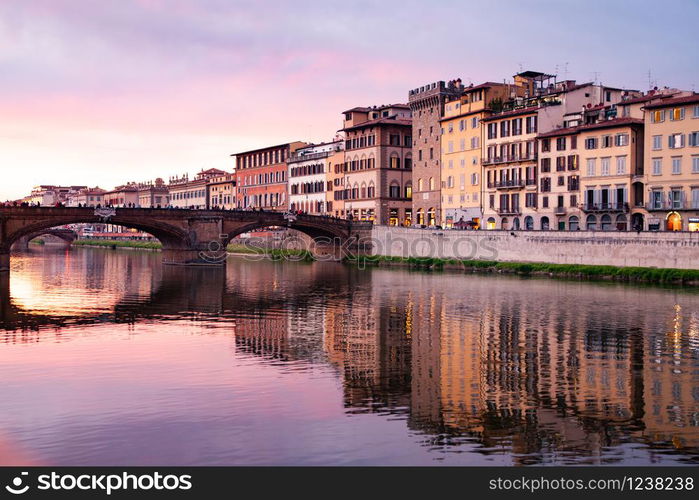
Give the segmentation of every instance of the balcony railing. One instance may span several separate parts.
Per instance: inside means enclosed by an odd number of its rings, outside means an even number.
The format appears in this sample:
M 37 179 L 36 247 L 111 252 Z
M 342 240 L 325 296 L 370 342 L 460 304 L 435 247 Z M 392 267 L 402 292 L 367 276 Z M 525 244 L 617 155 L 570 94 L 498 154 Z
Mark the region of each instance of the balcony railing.
M 699 206 L 692 206 L 691 202 L 687 200 L 683 201 L 672 201 L 666 200 L 660 203 L 656 203 L 650 202 L 644 205 L 640 205 L 645 207 L 648 211 L 659 210 L 667 211 L 676 210 L 699 210 Z
M 526 185 L 529 186 L 536 186 L 537 184 L 537 179 L 535 178 L 533 179 L 526 179 Z
M 555 215 L 564 215 L 568 212 L 567 211 L 566 207 L 560 206 L 559 207 L 555 207 Z
M 506 207 L 502 208 L 499 208 L 496 210 L 498 214 L 502 216 L 506 215 L 510 215 L 512 216 L 517 215 L 521 215 L 521 209 L 518 207 Z
M 532 161 L 536 161 L 538 157 L 537 153 L 533 153 L 526 155 L 505 155 L 501 156 L 487 157 L 482 159 L 482 165 L 491 165 L 504 163 L 517 162 Z
M 601 212 L 618 211 L 625 212 L 629 211 L 629 204 L 626 202 L 617 202 L 615 203 L 596 203 L 592 204 L 586 203 L 582 205 L 582 209 L 587 212 Z
M 505 189 L 520 188 L 524 187 L 524 180 L 518 179 L 520 180 L 514 180 L 494 181 L 488 182 L 488 188 Z

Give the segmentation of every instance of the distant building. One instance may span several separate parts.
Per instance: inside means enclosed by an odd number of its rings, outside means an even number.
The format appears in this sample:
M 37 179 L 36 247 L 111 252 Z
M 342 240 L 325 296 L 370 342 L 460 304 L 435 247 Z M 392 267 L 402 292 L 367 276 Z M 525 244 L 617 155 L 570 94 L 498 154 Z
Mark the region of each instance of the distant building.
M 326 214 L 328 209 L 326 193 L 332 190 L 332 185 L 328 183 L 329 166 L 329 158 L 344 150 L 344 141 L 341 139 L 336 141 L 307 146 L 293 151 L 287 161 L 288 165 L 289 205 L 290 210 L 300 210 L 309 214 L 320 215 Z
M 234 173 L 226 173 L 212 177 L 208 181 L 207 186 L 208 192 L 209 208 L 232 209 L 236 208 L 236 181 Z
M 234 154 L 236 165 L 235 171 L 238 194 L 236 202 L 241 209 L 259 208 L 267 210 L 286 211 L 288 207 L 287 183 L 288 169 L 287 161 L 290 155 L 298 149 L 307 145 L 303 142 L 297 141 Z
M 81 189 L 75 193 L 68 196 L 66 203 L 66 206 L 72 207 L 83 206 L 94 207 L 98 205 L 102 205 L 104 203 L 103 198 L 106 190 L 97 187 L 92 188 L 87 188 Z
M 69 197 L 75 195 L 81 190 L 87 188 L 87 186 L 67 186 L 45 185 L 40 185 L 34 187 L 28 197 L 23 200 L 33 205 L 49 206 L 53 206 L 59 203 L 66 204 Z
M 126 183 L 128 184 L 115 187 L 113 190 L 107 191 L 103 194 L 104 205 L 117 207 L 138 206 L 138 192 L 139 192 L 137 184 L 133 182 Z
M 337 217 L 345 217 L 345 193 L 344 176 L 345 160 L 344 143 L 341 149 L 336 152 L 331 154 L 327 159 L 328 169 L 326 176 L 327 185 L 326 196 L 326 210 L 328 214 Z
M 214 178 L 224 176 L 226 172 L 213 168 L 202 170 L 191 180 L 188 175 L 170 177 L 168 185 L 170 201 L 170 206 L 178 208 L 205 209 L 208 207 L 208 192 L 207 185 L 210 180 Z
M 153 182 L 143 182 L 137 184 L 138 192 L 138 206 L 142 208 L 152 208 L 167 207 L 169 204 L 169 190 L 162 178 L 158 178 Z
M 344 201 L 346 215 L 350 214 L 354 219 L 375 221 L 375 223 L 385 225 L 406 225 L 412 222 L 412 126 L 410 107 L 404 104 L 353 108 L 344 112 L 344 126 L 342 130 L 345 136 Z

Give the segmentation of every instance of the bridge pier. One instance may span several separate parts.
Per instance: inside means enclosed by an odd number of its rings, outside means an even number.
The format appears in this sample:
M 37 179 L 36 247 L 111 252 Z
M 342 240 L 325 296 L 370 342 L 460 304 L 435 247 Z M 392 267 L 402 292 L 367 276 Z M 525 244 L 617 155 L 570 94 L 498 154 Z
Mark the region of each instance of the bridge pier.
M 162 248 L 162 260 L 163 264 L 171 265 L 194 266 L 225 266 L 225 254 L 215 253 L 199 250 Z
M 0 272 L 9 272 L 10 268 L 10 253 L 8 252 L 6 253 L 0 252 Z

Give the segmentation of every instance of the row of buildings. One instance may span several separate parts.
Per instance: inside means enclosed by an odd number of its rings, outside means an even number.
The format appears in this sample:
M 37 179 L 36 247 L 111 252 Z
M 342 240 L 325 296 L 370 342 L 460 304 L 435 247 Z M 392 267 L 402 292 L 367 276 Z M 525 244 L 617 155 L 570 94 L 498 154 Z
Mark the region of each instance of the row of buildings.
M 109 191 L 83 186 L 64 187 L 38 186 L 26 200 L 33 203 L 198 208 L 288 210 L 373 221 L 378 224 L 514 230 L 699 230 L 699 93 L 666 88 L 643 92 L 612 87 L 594 82 L 558 81 L 555 75 L 526 70 L 515 75 L 511 83 L 488 82 L 465 86 L 460 79 L 432 83 L 409 91 L 408 103 L 352 108 L 342 112 L 342 125 L 333 140 L 316 145 L 297 141 L 231 154 L 235 161 L 232 173 L 216 169 L 203 170 L 190 180 L 189 175 L 145 183 L 128 183 Z

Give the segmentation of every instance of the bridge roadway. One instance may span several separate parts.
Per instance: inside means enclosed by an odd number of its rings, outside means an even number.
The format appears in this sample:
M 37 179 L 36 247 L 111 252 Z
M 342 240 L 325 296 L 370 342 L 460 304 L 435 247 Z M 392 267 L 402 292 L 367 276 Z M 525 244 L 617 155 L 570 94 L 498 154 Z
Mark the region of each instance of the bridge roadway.
M 50 228 L 79 223 L 107 223 L 137 229 L 151 234 L 163 244 L 163 263 L 185 265 L 222 265 L 225 261 L 225 247 L 232 238 L 255 229 L 273 227 L 285 227 L 305 233 L 312 241 L 311 251 L 317 253 L 332 254 L 339 258 L 343 249 L 360 250 L 361 241 L 370 236 L 372 222 L 354 221 L 322 216 L 304 215 L 292 215 L 273 211 L 207 210 L 141 208 L 129 208 L 19 207 L 0 207 L 0 271 L 9 271 L 10 249 L 14 243 L 24 237 L 40 234 Z

